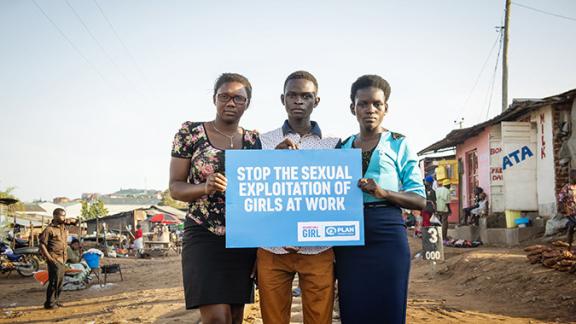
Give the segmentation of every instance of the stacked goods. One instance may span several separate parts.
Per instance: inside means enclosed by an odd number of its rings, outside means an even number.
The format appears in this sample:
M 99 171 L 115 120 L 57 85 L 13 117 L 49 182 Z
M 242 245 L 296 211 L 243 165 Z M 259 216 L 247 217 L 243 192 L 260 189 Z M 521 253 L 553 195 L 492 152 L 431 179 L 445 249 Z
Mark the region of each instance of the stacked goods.
M 552 250 L 551 248 L 543 246 L 544 245 L 534 245 L 524 249 L 524 251 L 528 253 L 527 256 L 529 260 L 530 263 L 533 264 L 540 263 L 542 260 L 542 253 L 546 251 L 546 252 Z
M 527 253 L 527 258 L 531 264 L 541 263 L 545 266 L 559 271 L 566 272 L 576 273 L 576 256 L 572 252 L 567 250 L 568 244 L 562 241 L 556 241 L 551 244 L 555 247 L 549 247 L 541 245 L 535 245 L 527 247 L 523 250 Z

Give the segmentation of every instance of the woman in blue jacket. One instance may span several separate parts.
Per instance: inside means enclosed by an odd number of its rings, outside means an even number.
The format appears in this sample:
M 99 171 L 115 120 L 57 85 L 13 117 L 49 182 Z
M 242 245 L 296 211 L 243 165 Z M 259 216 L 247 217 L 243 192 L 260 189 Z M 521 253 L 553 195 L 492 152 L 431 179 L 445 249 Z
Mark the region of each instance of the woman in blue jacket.
M 357 323 L 405 323 L 410 263 L 410 254 L 406 232 L 400 208 L 421 210 L 425 208 L 426 196 L 416 156 L 409 148 L 403 135 L 389 131 L 380 126 L 388 110 L 390 87 L 387 81 L 376 75 L 363 75 L 352 84 L 350 110 L 357 119 L 360 130 L 359 134 L 351 136 L 343 142 L 342 148 L 358 148 L 362 150 L 363 177 L 358 181 L 358 185 L 364 193 L 364 210 L 365 246 L 342 247 L 336 248 L 336 266 L 342 324 Z

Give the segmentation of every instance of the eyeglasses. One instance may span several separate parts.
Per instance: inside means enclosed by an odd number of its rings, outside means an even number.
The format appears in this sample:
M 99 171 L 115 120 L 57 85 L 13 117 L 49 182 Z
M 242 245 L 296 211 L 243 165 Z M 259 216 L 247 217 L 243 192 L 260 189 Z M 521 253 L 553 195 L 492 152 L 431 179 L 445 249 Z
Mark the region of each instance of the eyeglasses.
M 247 102 L 247 98 L 243 96 L 239 95 L 235 95 L 233 96 L 228 94 L 222 93 L 221 94 L 217 94 L 217 100 L 221 102 L 222 103 L 228 103 L 232 99 L 235 104 L 244 104 Z

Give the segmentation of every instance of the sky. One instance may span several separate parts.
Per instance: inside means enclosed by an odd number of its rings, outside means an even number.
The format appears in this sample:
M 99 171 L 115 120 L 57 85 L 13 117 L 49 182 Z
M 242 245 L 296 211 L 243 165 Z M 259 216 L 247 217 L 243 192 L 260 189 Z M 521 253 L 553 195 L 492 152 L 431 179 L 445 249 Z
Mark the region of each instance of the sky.
M 417 151 L 444 137 L 463 118 L 463 127 L 471 126 L 501 113 L 501 65 L 496 65 L 499 48 L 497 26 L 503 26 L 504 0 L 326 1 L 257 1 L 41 0 L 0 0 L 0 190 L 15 186 L 14 194 L 25 201 L 65 196 L 75 199 L 85 192 L 109 193 L 124 188 L 167 189 L 172 137 L 184 121 L 210 121 L 216 115 L 211 95 L 214 82 L 222 72 L 238 72 L 248 77 L 253 86 L 253 100 L 241 122 L 242 127 L 263 132 L 279 127 L 286 117 L 279 98 L 286 75 L 298 69 L 308 70 L 318 78 L 321 102 L 312 115 L 325 133 L 344 138 L 358 131 L 356 120 L 349 112 L 351 83 L 362 74 L 378 74 L 388 80 L 392 89 L 389 107 L 383 126 L 406 135 L 412 148 Z M 509 103 L 515 98 L 542 98 L 576 88 L 576 0 L 522 0 L 513 2 L 511 12 L 509 62 Z M 550 13 L 544 14 L 526 6 Z

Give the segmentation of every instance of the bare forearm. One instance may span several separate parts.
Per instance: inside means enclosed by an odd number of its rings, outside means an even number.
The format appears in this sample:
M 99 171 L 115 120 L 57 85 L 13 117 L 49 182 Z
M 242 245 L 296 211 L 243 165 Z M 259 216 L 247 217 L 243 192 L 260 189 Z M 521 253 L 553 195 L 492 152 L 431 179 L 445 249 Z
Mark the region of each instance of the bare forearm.
M 206 195 L 206 183 L 198 184 L 191 184 L 186 182 L 180 181 L 176 181 L 170 184 L 170 194 L 172 198 L 180 201 L 187 202 L 191 202 L 197 200 L 202 196 Z
M 417 194 L 410 192 L 402 192 L 386 191 L 382 198 L 388 201 L 397 205 L 402 208 L 414 210 L 423 210 L 426 206 L 426 199 Z

